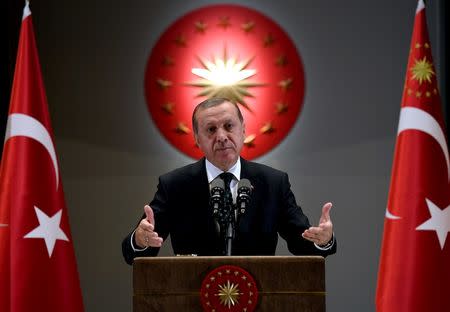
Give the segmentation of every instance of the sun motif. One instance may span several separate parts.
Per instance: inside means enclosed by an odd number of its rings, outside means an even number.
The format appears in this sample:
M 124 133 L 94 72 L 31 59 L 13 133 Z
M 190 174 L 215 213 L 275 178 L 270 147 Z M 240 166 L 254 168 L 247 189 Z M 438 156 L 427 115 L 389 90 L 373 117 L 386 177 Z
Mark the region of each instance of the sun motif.
M 238 284 L 230 283 L 230 280 L 227 280 L 227 283 L 223 285 L 219 285 L 220 290 L 218 292 L 217 296 L 219 296 L 220 302 L 222 304 L 228 307 L 229 308 L 234 305 L 238 303 L 239 297 L 241 294 L 239 291 Z
M 240 62 L 236 57 L 229 57 L 225 47 L 223 54 L 223 58 L 214 57 L 212 61 L 204 58 L 197 57 L 203 68 L 192 68 L 191 72 L 202 79 L 186 83 L 189 85 L 204 88 L 197 96 L 205 96 L 209 98 L 216 97 L 224 97 L 229 99 L 233 102 L 241 105 L 248 110 L 252 111 L 244 97 L 254 97 L 247 89 L 263 85 L 265 84 L 250 81 L 248 80 L 258 72 L 254 69 L 248 68 L 254 58 L 249 58 Z
M 305 92 L 305 74 L 303 64 L 295 44 L 289 36 L 275 21 L 255 10 L 237 5 L 220 4 L 206 6 L 188 13 L 176 20 L 163 32 L 153 48 L 148 60 L 145 72 L 145 96 L 149 112 L 161 135 L 176 149 L 187 156 L 198 159 L 204 156 L 196 144 L 190 124 L 194 107 L 197 103 L 213 97 L 225 97 L 239 106 L 245 120 L 246 135 L 241 157 L 251 160 L 263 155 L 274 148 L 285 139 L 296 123 L 302 110 Z
M 433 70 L 433 65 L 427 60 L 425 55 L 422 60 L 416 60 L 415 63 L 411 69 L 413 76 L 412 74 L 412 79 L 418 80 L 419 84 L 421 84 L 425 81 L 431 83 L 431 77 L 435 74 Z

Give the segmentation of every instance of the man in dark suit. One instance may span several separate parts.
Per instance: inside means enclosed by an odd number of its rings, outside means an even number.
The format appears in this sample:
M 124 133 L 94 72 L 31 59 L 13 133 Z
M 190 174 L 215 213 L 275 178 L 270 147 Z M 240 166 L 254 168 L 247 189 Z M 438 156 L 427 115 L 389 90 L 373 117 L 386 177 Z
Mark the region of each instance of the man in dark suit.
M 211 182 L 224 172 L 231 172 L 230 188 L 235 201 L 238 181 L 242 179 L 248 179 L 252 185 L 251 199 L 245 212 L 240 218 L 235 227 L 235 237 L 232 242 L 231 255 L 274 255 L 279 234 L 287 243 L 289 251 L 295 255 L 319 255 L 326 256 L 336 252 L 336 242 L 333 232 L 333 227 L 330 216 L 331 202 L 323 205 L 321 218 L 317 227 L 311 227 L 308 219 L 297 204 L 291 189 L 287 174 L 264 165 L 247 161 L 240 156 L 245 136 L 245 124 L 241 113 L 237 105 L 223 98 L 213 98 L 202 102 L 194 110 L 192 120 L 196 143 L 206 156 L 201 160 L 168 173 L 160 177 L 157 191 L 152 202 L 144 207 L 144 215 L 136 228 L 123 240 L 122 247 L 123 255 L 127 263 L 132 264 L 134 257 L 156 256 L 164 240 L 170 235 L 174 253 L 184 255 L 193 254 L 201 256 L 224 255 L 226 247 L 223 236 L 217 230 L 217 225 L 209 203 Z

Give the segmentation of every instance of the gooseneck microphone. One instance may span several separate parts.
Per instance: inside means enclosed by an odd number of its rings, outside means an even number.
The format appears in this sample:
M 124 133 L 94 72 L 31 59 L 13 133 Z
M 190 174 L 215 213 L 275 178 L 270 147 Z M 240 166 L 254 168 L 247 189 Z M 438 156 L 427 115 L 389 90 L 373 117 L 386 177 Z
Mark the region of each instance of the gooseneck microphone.
M 216 228 L 216 231 L 224 241 L 225 245 L 225 254 L 231 257 L 232 243 L 235 237 L 235 229 L 238 224 L 240 219 L 244 214 L 249 205 L 253 187 L 248 179 L 242 179 L 238 182 L 237 189 L 236 203 L 234 205 L 229 185 L 225 186 L 225 181 L 219 176 L 210 183 L 210 205 Z M 224 176 L 224 180 L 228 177 Z
M 216 233 L 220 235 L 221 231 L 223 227 L 223 220 L 221 220 L 222 210 L 223 212 L 224 201 L 223 197 L 224 191 L 224 181 L 218 177 L 212 181 L 210 186 L 210 206 L 212 209 L 213 213 L 212 213 L 214 220 Z
M 213 215 L 215 218 L 219 215 L 219 211 L 223 205 L 224 181 L 220 178 L 216 178 L 211 182 L 210 197 L 210 204 L 213 210 Z
M 238 184 L 237 193 L 236 204 L 237 202 L 237 214 L 238 220 L 244 213 L 245 215 L 246 208 L 248 207 L 251 197 L 252 190 L 252 186 L 249 180 L 247 179 L 241 179 Z

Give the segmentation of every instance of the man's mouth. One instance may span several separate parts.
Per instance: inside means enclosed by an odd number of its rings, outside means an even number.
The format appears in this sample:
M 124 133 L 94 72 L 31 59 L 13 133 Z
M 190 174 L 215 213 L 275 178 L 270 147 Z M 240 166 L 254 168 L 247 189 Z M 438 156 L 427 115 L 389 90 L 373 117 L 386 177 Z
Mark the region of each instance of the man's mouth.
M 215 151 L 224 151 L 230 149 L 232 149 L 232 147 L 219 147 L 215 149 L 217 150 Z

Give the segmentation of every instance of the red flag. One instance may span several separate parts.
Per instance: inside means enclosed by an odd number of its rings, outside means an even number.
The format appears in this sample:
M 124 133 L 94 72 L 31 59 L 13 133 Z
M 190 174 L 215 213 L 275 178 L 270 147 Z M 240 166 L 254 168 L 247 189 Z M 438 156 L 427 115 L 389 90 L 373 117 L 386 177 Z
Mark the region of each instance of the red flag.
M 384 230 L 380 261 L 376 299 L 376 306 L 378 312 L 421 311 L 439 311 L 448 310 L 448 296 L 450 292 L 450 241 L 447 236 L 450 229 L 450 193 L 449 182 L 450 178 L 449 155 L 440 98 L 437 86 L 436 74 L 432 59 L 431 48 L 428 35 L 424 3 L 420 0 L 417 7 L 401 107 L 399 124 Z
M 83 303 L 61 180 L 55 149 L 47 103 L 35 41 L 30 10 L 27 3 L 24 9 L 12 92 L 6 131 L 3 155 L 0 171 L 0 311 L 25 311 L 83 311 Z

